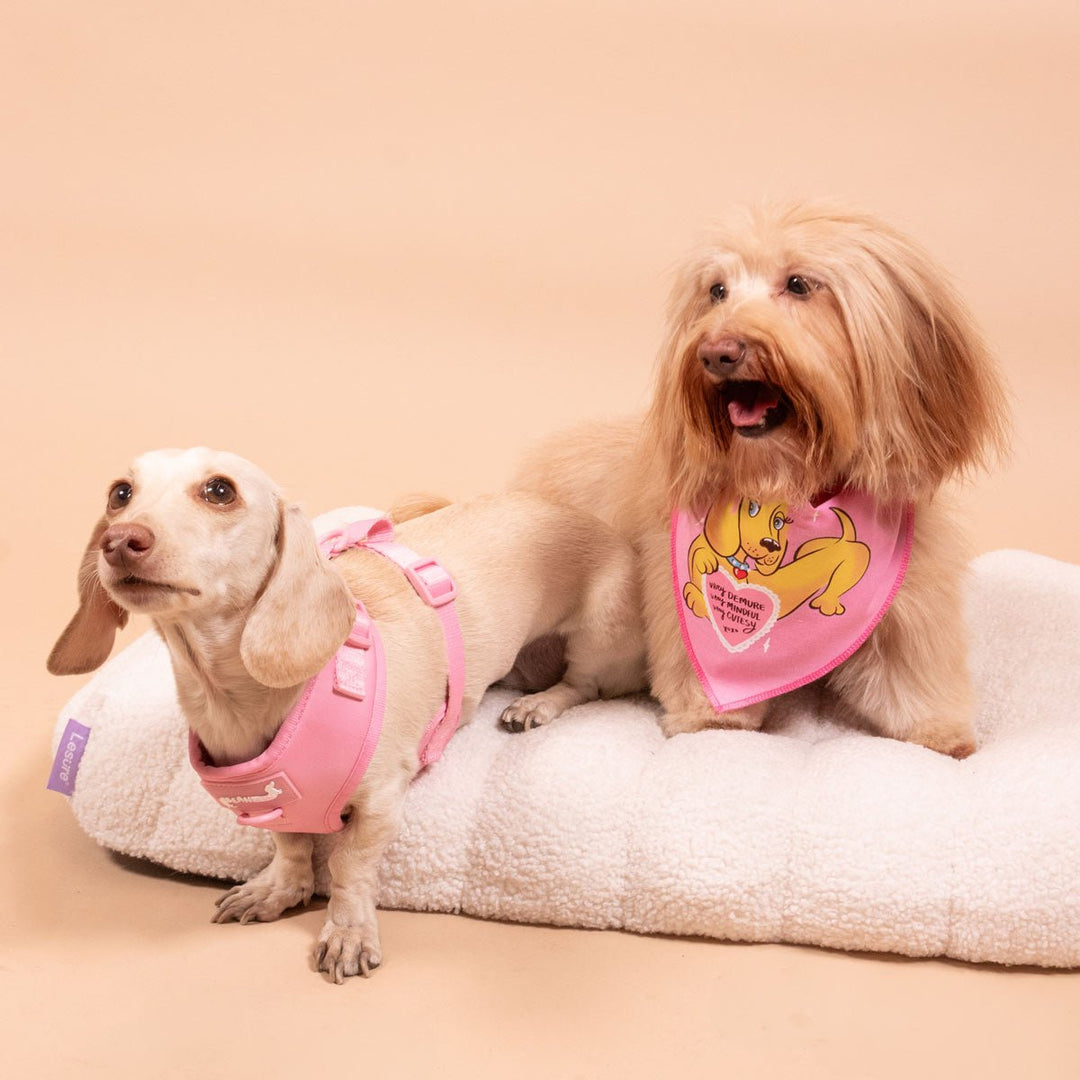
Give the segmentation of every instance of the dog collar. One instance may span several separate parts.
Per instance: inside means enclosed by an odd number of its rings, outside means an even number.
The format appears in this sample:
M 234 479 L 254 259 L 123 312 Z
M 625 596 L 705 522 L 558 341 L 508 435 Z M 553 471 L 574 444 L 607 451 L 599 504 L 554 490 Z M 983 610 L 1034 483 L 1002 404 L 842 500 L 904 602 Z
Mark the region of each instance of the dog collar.
M 671 522 L 671 551 L 674 592 L 685 649 L 706 695 L 719 712 L 742 708 L 784 693 L 824 676 L 858 649 L 888 610 L 905 576 L 914 534 L 914 512 L 910 504 L 883 504 L 864 492 L 846 488 L 799 507 L 777 500 L 729 500 L 713 505 L 704 516 L 676 509 Z
M 733 570 L 736 577 L 743 580 L 751 569 L 749 562 L 739 560 L 733 554 L 726 557 Z
M 194 732 L 189 732 L 189 758 L 204 787 L 220 804 L 233 811 L 239 823 L 284 832 L 331 833 L 343 828 L 342 813 L 372 759 L 381 731 L 386 699 L 386 654 L 378 628 L 360 601 L 356 601 L 356 615 L 349 636 L 322 670 L 307 683 L 267 750 L 250 761 L 219 767 L 208 764 L 206 752 Z M 426 728 L 418 750 L 421 768 L 438 760 L 461 720 L 465 668 L 463 644 L 454 604 L 457 589 L 451 576 L 435 559 L 423 558 L 394 540 L 393 525 L 383 518 L 354 522 L 321 538 L 320 549 L 328 559 L 354 547 L 367 547 L 400 566 L 415 591 L 439 616 L 448 662 L 447 700 Z

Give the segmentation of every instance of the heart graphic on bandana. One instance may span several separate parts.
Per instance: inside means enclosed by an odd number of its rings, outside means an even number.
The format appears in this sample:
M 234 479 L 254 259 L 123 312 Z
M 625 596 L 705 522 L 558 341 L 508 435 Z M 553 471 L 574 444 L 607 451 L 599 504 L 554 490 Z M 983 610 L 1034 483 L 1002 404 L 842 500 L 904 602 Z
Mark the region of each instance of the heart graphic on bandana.
M 769 633 L 779 616 L 780 600 L 776 594 L 758 585 L 738 582 L 721 571 L 701 578 L 701 589 L 707 603 L 710 620 L 720 641 L 729 652 L 735 653 L 743 651 Z

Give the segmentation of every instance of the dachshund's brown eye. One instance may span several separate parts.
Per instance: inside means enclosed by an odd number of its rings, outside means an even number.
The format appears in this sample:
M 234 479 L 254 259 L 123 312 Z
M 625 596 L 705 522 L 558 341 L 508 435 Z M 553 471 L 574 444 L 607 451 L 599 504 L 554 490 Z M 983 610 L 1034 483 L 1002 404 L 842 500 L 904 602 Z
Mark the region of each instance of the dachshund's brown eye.
M 726 299 L 727 293 L 726 286 L 722 283 L 715 283 L 710 289 L 710 296 L 713 302 L 719 302 Z
M 228 505 L 236 500 L 236 490 L 230 481 L 221 477 L 214 477 L 207 481 L 201 493 L 204 500 L 215 505 Z
M 804 277 L 797 275 L 791 275 L 786 282 L 786 291 L 795 295 L 803 296 L 809 295 L 812 290 L 812 286 Z
M 121 509 L 128 504 L 133 494 L 133 489 L 131 484 L 125 481 L 116 483 L 111 489 L 108 498 L 108 508 L 115 511 Z

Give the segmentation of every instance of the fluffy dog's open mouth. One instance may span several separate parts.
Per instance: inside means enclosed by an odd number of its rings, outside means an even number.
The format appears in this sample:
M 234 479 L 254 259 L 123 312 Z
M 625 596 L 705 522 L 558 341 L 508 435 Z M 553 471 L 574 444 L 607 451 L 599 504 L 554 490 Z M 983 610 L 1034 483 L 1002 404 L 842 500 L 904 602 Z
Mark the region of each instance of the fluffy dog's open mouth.
M 721 399 L 730 422 L 737 433 L 745 437 L 758 437 L 771 431 L 784 423 L 790 413 L 790 402 L 780 389 L 765 382 L 749 380 L 727 380 L 721 388 Z

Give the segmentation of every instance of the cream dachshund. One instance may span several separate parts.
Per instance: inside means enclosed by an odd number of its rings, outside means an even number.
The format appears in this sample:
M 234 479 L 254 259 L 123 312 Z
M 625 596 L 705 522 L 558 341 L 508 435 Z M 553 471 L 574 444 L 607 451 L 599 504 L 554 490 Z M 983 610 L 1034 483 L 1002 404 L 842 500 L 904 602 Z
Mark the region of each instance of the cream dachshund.
M 79 572 L 80 606 L 48 657 L 53 674 L 88 672 L 103 663 L 129 613 L 148 615 L 169 649 L 183 714 L 215 767 L 248 761 L 265 751 L 306 685 L 350 635 L 359 598 L 372 618 L 385 646 L 387 696 L 381 736 L 362 780 L 348 802 L 347 820 L 330 857 L 331 888 L 327 916 L 315 949 L 315 967 L 337 981 L 374 970 L 382 959 L 375 905 L 379 860 L 398 830 L 406 788 L 419 769 L 418 746 L 427 725 L 447 696 L 448 660 L 437 614 L 421 600 L 398 567 L 370 549 L 354 548 L 329 561 L 321 555 L 311 525 L 258 468 L 240 457 L 203 448 L 143 454 L 109 490 L 105 514 L 93 529 Z M 469 721 L 484 690 L 509 672 L 522 645 L 553 632 L 568 639 L 565 674 L 556 685 L 513 702 L 501 716 L 504 726 L 517 731 L 550 721 L 575 704 L 644 688 L 644 650 L 631 547 L 616 532 L 587 513 L 555 506 L 532 494 L 513 494 L 448 506 L 400 525 L 399 542 L 440 561 L 453 577 L 465 665 L 462 723 Z M 215 921 L 268 921 L 309 900 L 314 889 L 312 835 L 275 831 L 275 855 L 266 869 L 219 900 Z

